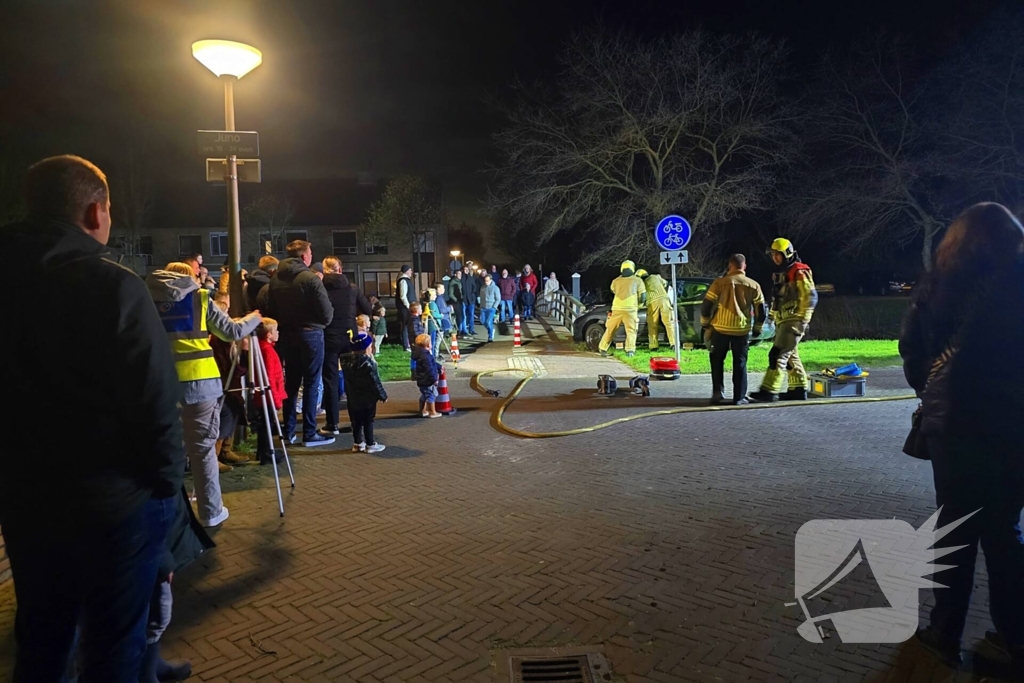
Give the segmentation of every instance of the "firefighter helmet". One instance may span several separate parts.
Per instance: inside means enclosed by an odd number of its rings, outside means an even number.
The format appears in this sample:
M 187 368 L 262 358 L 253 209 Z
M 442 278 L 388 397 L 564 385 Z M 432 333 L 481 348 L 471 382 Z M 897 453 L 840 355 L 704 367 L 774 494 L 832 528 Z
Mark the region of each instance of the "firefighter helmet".
M 635 276 L 641 278 L 641 279 L 645 278 L 649 276 L 649 274 L 646 270 L 641 268 L 635 272 Z
M 783 255 L 784 258 L 788 260 L 794 256 L 795 250 L 792 243 L 788 239 L 782 238 L 776 238 L 771 244 L 768 252 L 778 252 Z
M 601 395 L 614 395 L 617 390 L 617 383 L 614 377 L 607 375 L 599 375 L 597 384 L 598 394 Z
M 633 261 L 629 260 L 626 260 L 621 263 L 620 268 L 620 272 L 627 271 L 625 270 L 635 271 L 635 265 Z

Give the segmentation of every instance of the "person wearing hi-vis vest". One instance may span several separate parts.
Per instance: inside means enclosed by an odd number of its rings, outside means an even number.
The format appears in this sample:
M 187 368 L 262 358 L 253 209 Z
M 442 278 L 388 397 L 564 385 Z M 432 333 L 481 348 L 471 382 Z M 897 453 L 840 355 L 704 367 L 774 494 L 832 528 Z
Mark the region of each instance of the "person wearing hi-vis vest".
M 646 296 L 646 289 L 642 280 L 635 276 L 635 263 L 626 259 L 620 266 L 620 276 L 612 281 L 611 288 L 614 296 L 605 331 L 599 345 L 600 355 L 606 356 L 611 345 L 612 339 L 619 326 L 624 325 L 626 333 L 625 349 L 628 357 L 635 354 L 639 306 L 644 304 Z
M 254 311 L 236 321 L 212 303 L 208 291 L 199 287 L 187 263 L 171 263 L 163 270 L 154 271 L 145 280 L 171 343 L 176 369 L 183 392 L 181 404 L 185 446 L 194 480 L 199 522 L 205 527 L 219 526 L 228 518 L 228 509 L 223 506 L 215 444 L 219 433 L 220 401 L 223 394 L 221 375 L 209 342 L 210 333 L 225 341 L 239 341 L 253 333 L 262 320 L 259 311 Z
M 773 275 L 773 295 L 770 316 L 776 323 L 776 331 L 772 348 L 768 356 L 769 365 L 759 390 L 749 397 L 758 402 L 773 402 L 779 400 L 806 400 L 808 376 L 799 357 L 798 344 L 805 335 L 818 299 L 811 270 L 800 258 L 789 239 L 777 238 L 767 251 L 776 269 Z M 788 378 L 788 390 L 780 395 L 783 382 L 783 370 Z
M 676 326 L 673 308 L 674 301 L 669 292 L 670 287 L 660 274 L 650 274 L 644 269 L 639 269 L 636 274 L 644 283 L 646 290 L 647 302 L 647 316 L 646 320 L 649 342 L 649 349 L 655 351 L 659 349 L 658 329 L 659 323 L 665 327 L 667 339 L 670 347 L 675 347 Z

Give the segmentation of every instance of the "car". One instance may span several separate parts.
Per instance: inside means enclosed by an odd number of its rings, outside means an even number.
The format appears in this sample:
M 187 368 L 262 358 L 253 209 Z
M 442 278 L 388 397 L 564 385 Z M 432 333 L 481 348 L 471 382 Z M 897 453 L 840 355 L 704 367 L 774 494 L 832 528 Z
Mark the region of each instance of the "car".
M 680 334 L 680 344 L 690 343 L 696 347 L 704 345 L 700 324 L 700 309 L 705 295 L 714 279 L 690 277 L 683 279 L 677 279 L 676 285 Z M 610 311 L 610 304 L 597 304 L 589 307 L 574 321 L 573 334 L 575 341 L 585 343 L 590 350 L 598 350 L 599 343 L 606 330 L 606 321 Z M 639 320 L 637 337 L 639 346 L 644 346 L 648 338 L 646 319 L 646 306 L 639 309 Z M 751 340 L 752 345 L 773 339 L 775 334 L 775 324 L 770 320 L 766 320 L 760 336 Z M 623 343 L 625 339 L 625 328 L 621 325 L 613 337 L 613 343 Z M 667 344 L 667 337 L 662 326 L 659 330 L 659 340 Z

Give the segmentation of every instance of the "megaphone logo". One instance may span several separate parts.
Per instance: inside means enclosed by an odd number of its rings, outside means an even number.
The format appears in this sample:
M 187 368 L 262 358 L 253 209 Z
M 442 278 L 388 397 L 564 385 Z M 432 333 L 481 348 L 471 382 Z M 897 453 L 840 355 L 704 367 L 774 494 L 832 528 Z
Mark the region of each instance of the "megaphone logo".
M 936 530 L 940 509 L 916 531 L 909 523 L 899 520 L 815 520 L 802 525 L 796 536 L 795 602 L 785 604 L 800 607 L 806 619 L 796 630 L 806 641 L 822 643 L 826 633 L 823 625 L 830 621 L 842 643 L 901 643 L 914 636 L 918 625 L 920 588 L 945 587 L 926 577 L 954 566 L 934 564 L 936 560 L 963 547 L 934 548 L 935 543 L 974 515 L 977 511 Z

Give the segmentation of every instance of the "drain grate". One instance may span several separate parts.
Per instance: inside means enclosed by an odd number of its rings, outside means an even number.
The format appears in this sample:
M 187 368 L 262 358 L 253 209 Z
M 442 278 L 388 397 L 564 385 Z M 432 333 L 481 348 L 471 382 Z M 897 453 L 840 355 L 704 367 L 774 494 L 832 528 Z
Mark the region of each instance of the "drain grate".
M 510 683 L 601 683 L 612 679 L 611 672 L 606 659 L 592 648 L 590 652 L 580 652 L 581 648 L 567 648 L 563 651 L 553 648 L 544 652 L 532 651 L 528 652 L 509 653 L 508 670 Z
M 586 655 L 577 657 L 555 658 L 514 658 L 513 663 L 512 683 L 595 683 L 589 672 L 589 663 Z

